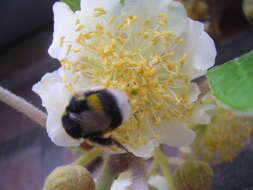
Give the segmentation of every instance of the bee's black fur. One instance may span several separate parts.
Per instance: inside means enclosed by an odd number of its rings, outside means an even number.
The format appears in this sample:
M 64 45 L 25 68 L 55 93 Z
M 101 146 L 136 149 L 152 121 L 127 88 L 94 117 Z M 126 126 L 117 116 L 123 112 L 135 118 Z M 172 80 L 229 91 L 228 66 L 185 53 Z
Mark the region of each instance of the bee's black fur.
M 103 135 L 104 131 L 93 133 L 83 135 L 82 127 L 78 121 L 72 118 L 70 113 L 79 114 L 86 111 L 92 110 L 92 108 L 89 104 L 86 99 L 82 100 L 79 100 L 75 97 L 73 97 L 70 102 L 68 106 L 66 108 L 66 113 L 63 115 L 62 119 L 62 123 L 65 130 L 70 136 L 76 139 L 82 138 L 87 139 L 96 143 L 103 145 L 110 145 L 115 144 L 116 141 L 110 138 L 107 138 L 103 137 Z M 109 126 L 108 125 L 108 130 L 117 128 L 121 125 L 123 118 L 119 107 L 118 107 L 116 98 L 107 90 L 99 90 L 97 91 L 89 91 L 84 93 L 84 96 L 87 97 L 93 94 L 96 94 L 100 100 L 103 108 L 102 112 L 103 111 L 108 114 L 108 117 L 111 117 L 111 122 Z
M 76 139 L 78 139 L 82 137 L 82 131 L 81 127 L 79 123 L 71 119 L 69 115 L 67 114 L 62 117 L 62 120 L 63 126 L 66 132 L 72 137 Z
M 88 135 L 87 135 L 82 138 L 84 138 L 88 139 L 93 142 L 103 145 L 107 145 L 107 146 L 115 144 L 114 143 L 114 141 L 110 138 L 105 138 L 101 136 L 104 134 L 100 133 L 93 133 Z
M 69 104 L 66 108 L 66 110 L 67 112 L 80 113 L 87 110 L 91 110 L 91 109 L 86 100 L 76 100 L 75 96 L 74 98 L 73 96 L 72 99 L 71 99 Z
M 121 125 L 122 121 L 123 120 L 122 115 L 116 101 L 115 97 L 109 92 L 105 90 L 101 91 L 100 90 L 97 94 L 101 101 L 103 106 L 104 111 L 109 114 L 112 118 L 112 121 L 110 126 L 112 129 L 116 128 Z

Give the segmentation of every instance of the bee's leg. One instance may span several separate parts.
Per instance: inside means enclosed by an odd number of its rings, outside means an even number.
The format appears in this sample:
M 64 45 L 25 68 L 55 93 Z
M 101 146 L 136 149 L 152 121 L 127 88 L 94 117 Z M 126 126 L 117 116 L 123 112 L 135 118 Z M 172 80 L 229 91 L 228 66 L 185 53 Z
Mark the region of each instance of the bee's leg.
M 133 154 L 127 150 L 124 146 L 117 141 L 113 139 L 110 139 L 114 142 L 112 143 L 115 144 L 118 148 L 122 149 L 128 153 L 131 154 Z
M 130 153 L 124 146 L 117 141 L 109 137 L 110 138 L 107 138 L 103 137 L 101 133 L 92 133 L 94 134 L 87 135 L 83 138 L 86 138 L 93 142 L 106 146 L 115 145 L 120 148 L 124 150 L 128 153 Z

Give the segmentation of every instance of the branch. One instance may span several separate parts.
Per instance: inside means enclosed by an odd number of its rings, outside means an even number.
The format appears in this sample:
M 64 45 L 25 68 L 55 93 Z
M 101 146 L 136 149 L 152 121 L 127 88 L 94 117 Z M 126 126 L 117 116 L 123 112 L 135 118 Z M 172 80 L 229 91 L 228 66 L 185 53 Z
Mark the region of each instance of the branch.
M 0 86 L 0 101 L 1 101 L 6 104 L 18 111 L 25 115 L 29 118 L 34 121 L 40 125 L 44 127 L 46 126 L 46 114 L 30 103 L 28 102 L 24 99 L 16 95 Z
M 74 160 L 73 164 L 84 166 L 86 165 L 92 161 L 96 158 L 102 155 L 102 150 L 95 148 L 93 148 L 93 149 L 87 152 L 86 152 L 80 157 L 75 161 Z

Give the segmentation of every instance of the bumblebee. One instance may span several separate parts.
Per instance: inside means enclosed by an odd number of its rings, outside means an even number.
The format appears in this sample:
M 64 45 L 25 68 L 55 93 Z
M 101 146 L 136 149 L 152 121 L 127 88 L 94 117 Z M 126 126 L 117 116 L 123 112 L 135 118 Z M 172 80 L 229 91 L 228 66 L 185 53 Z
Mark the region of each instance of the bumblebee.
M 116 89 L 98 89 L 96 90 L 90 90 L 74 95 L 71 99 L 65 110 L 65 112 L 62 117 L 62 124 L 64 128 L 68 135 L 75 139 L 81 139 L 79 138 L 87 139 L 95 143 L 106 146 L 115 144 L 121 148 L 126 149 L 115 140 L 109 137 L 103 136 L 107 133 L 119 127 L 122 123 L 128 119 L 130 111 L 130 104 L 129 106 L 127 95 L 121 91 Z

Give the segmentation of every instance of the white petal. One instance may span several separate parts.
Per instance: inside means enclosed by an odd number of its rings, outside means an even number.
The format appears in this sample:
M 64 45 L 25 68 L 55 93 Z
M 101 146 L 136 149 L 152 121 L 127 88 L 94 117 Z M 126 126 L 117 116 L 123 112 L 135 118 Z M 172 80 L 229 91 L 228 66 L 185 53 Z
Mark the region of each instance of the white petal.
M 214 66 L 215 62 L 215 58 L 217 53 L 216 50 L 215 45 L 213 40 L 206 32 L 202 32 L 198 40 L 198 51 L 197 49 L 199 55 L 196 55 L 195 60 L 195 65 L 197 69 L 202 70 L 206 70 L 211 67 Z
M 155 0 L 157 1 L 151 0 L 127 0 L 126 2 L 125 0 L 125 5 L 123 7 L 122 12 L 129 15 L 139 16 L 141 19 L 146 18 L 146 19 L 150 19 L 151 16 L 157 16 L 157 13 L 160 13 L 167 9 L 172 0 Z
M 46 74 L 42 77 L 41 81 L 34 85 L 32 90 L 38 94 L 41 97 L 42 101 L 42 105 L 48 110 L 46 111 L 53 110 L 64 110 L 70 99 L 71 95 L 67 90 L 64 85 L 59 75 L 59 70 L 49 73 Z
M 50 138 L 54 143 L 60 146 L 75 146 L 79 145 L 82 141 L 80 140 L 76 140 L 70 137 L 65 131 L 62 125 L 61 119 L 66 107 L 67 106 L 72 95 L 70 93 L 65 87 L 65 86 L 61 79 L 59 74 L 61 70 L 61 69 L 58 70 L 44 75 L 40 82 L 39 82 L 33 86 L 33 91 L 35 92 L 41 97 L 43 106 L 47 109 L 48 116 L 47 119 L 47 131 Z
M 135 149 L 126 144 L 124 144 L 124 148 L 125 147 L 127 148 L 129 152 L 133 153 L 135 156 L 140 157 L 147 159 L 148 159 L 153 156 L 153 153 L 155 149 L 159 144 L 160 143 L 154 140 L 151 140 L 146 144 L 137 149 Z
M 102 8 L 108 13 L 102 17 L 105 18 L 110 18 L 110 17 L 119 15 L 120 10 L 122 7 L 122 6 L 119 0 L 81 0 L 81 11 L 87 13 L 87 15 L 93 15 L 94 13 L 94 8 Z M 98 18 L 99 20 L 99 17 Z
M 131 190 L 131 184 L 132 172 L 129 170 L 126 171 L 121 173 L 120 173 L 117 179 L 115 180 L 114 181 L 111 187 L 111 190 Z
M 159 134 L 160 135 L 159 140 L 160 143 L 162 143 L 166 144 L 170 146 L 177 147 L 186 146 L 191 144 L 195 138 L 196 135 L 195 132 L 188 128 L 186 124 L 182 121 L 178 119 L 174 118 L 170 120 L 165 122 L 158 127 L 157 128 L 157 134 Z
M 68 47 L 74 42 L 78 35 L 78 32 L 75 31 L 76 27 L 75 23 L 79 15 L 78 13 L 74 13 L 69 7 L 69 6 L 62 2 L 56 2 L 53 7 L 54 17 L 54 26 L 53 41 L 49 48 L 48 52 L 50 56 L 59 60 L 60 60 L 67 57 L 72 61 L 76 61 L 80 55 L 79 53 L 72 53 L 68 55 L 67 56 Z
M 146 131 L 143 131 L 143 135 L 149 139 L 150 139 L 146 144 L 137 149 L 132 148 L 128 145 L 124 144 L 124 148 L 125 147 L 137 157 L 141 157 L 147 159 L 153 156 L 154 151 L 156 147 L 160 144 L 166 144 L 170 146 L 175 147 L 187 146 L 191 144 L 195 138 L 195 132 L 188 128 L 186 124 L 182 121 L 178 119 L 174 118 L 168 121 L 164 121 L 160 126 L 153 127 L 152 132 L 150 130 L 145 132 Z M 153 133 L 159 135 L 159 138 L 153 139 L 151 138 Z
M 184 33 L 182 34 L 182 38 L 184 41 L 183 45 L 176 48 L 176 52 L 180 55 L 186 54 L 187 58 L 187 61 L 183 68 L 185 73 L 187 73 L 191 80 L 192 79 L 196 78 L 206 73 L 208 68 L 212 67 L 215 64 L 216 50 L 214 42 L 208 35 L 204 30 L 204 28 L 203 24 L 197 21 L 194 21 L 189 18 L 188 19 L 188 23 Z
M 180 2 L 172 1 L 168 8 L 169 17 L 168 24 L 168 29 L 172 31 L 175 35 L 182 35 L 180 34 L 184 31 L 187 24 L 187 15 L 186 11 L 184 7 Z
M 194 124 L 208 124 L 210 123 L 213 116 L 215 115 L 216 111 L 216 106 L 213 104 L 205 104 L 203 105 L 197 106 L 194 111 L 192 116 L 192 120 Z
M 54 19 L 55 25 L 55 29 L 58 29 L 56 30 L 54 35 L 58 35 L 57 34 L 62 32 L 66 30 L 67 29 L 63 26 L 67 26 L 73 23 L 74 15 L 73 11 L 72 11 L 68 5 L 62 2 L 56 2 L 53 6 Z
M 168 29 L 174 33 L 176 35 L 180 35 L 183 31 L 187 23 L 187 17 L 186 12 L 182 4 L 181 3 L 170 0 L 155 0 L 157 1 L 151 0 L 127 0 L 124 5 L 121 12 L 122 12 L 122 16 L 133 15 L 138 17 L 138 21 L 142 22 L 148 20 L 152 21 L 157 19 L 158 14 L 163 13 L 167 13 L 168 15 Z
M 57 83 L 60 82 L 60 78 L 58 74 L 58 70 L 55 71 L 51 73 L 47 73 L 42 77 L 41 81 L 40 81 L 34 85 L 33 84 L 32 90 L 38 94 L 40 95 L 41 93 L 41 95 L 46 94 L 49 88 L 51 88 L 51 86 L 53 83 Z
M 154 187 L 158 190 L 168 190 L 168 187 L 167 182 L 165 177 L 158 175 L 154 176 L 151 176 L 148 181 L 149 184 Z
M 130 188 L 131 182 L 129 178 L 129 180 L 125 179 L 123 180 L 114 180 L 114 181 L 112 185 L 111 190 L 128 190 Z

